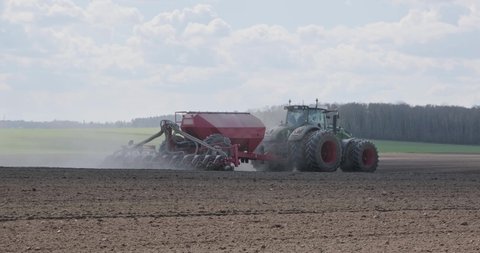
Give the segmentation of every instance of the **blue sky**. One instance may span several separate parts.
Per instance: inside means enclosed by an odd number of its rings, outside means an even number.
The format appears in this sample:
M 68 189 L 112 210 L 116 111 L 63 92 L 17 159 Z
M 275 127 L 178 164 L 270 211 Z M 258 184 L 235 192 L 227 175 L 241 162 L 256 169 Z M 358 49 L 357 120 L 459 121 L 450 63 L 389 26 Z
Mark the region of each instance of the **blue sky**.
M 295 102 L 319 100 L 326 103 L 339 102 L 404 102 L 416 105 L 432 104 L 469 106 L 480 105 L 480 2 L 475 0 L 424 0 L 272 1 L 232 1 L 212 0 L 200 1 L 108 0 L 86 1 L 60 0 L 5 0 L 0 7 L 0 116 L 5 119 L 103 121 L 127 120 L 137 117 L 167 114 L 180 110 L 239 111 L 284 103 L 290 99 Z

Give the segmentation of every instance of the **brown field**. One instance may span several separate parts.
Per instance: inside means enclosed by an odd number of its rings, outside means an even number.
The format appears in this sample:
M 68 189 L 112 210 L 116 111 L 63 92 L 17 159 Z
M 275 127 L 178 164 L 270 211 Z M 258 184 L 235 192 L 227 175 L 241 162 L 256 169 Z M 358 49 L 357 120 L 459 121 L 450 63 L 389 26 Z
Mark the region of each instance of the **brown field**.
M 349 173 L 301 173 L 297 172 L 267 173 L 245 171 L 217 172 L 153 170 L 134 170 L 10 167 L 0 168 L 0 252 L 240 252 L 480 252 L 480 155 L 383 155 L 378 172 L 369 174 Z

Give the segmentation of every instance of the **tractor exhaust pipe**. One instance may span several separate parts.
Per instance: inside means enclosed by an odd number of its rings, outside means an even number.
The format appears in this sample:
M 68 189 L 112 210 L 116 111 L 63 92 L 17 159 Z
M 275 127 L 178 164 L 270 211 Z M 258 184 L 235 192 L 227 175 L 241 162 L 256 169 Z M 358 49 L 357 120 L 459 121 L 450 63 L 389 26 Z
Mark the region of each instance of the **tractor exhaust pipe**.
M 333 115 L 333 130 L 334 134 L 337 134 L 337 123 L 339 116 L 338 111 L 337 113 Z

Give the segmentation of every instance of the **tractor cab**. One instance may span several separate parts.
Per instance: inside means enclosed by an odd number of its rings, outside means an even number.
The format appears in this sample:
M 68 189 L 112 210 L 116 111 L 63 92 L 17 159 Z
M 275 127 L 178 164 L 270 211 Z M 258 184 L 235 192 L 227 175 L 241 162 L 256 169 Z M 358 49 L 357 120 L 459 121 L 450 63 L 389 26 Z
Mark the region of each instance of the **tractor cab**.
M 286 122 L 285 120 L 287 126 L 294 129 L 304 125 L 313 125 L 318 126 L 321 128 L 326 128 L 326 110 L 321 108 L 305 106 L 305 105 L 290 105 L 285 107 L 286 111 L 287 109 Z

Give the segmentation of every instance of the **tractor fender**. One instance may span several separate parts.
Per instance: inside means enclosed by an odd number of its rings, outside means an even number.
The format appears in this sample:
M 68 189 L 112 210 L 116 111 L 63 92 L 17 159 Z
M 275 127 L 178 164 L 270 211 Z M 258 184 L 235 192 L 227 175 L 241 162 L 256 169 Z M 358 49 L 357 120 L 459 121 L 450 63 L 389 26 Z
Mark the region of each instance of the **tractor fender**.
M 267 131 L 266 132 L 263 141 L 268 142 L 285 141 L 287 138 L 289 127 L 279 126 L 277 127 L 276 127 Z
M 320 130 L 320 127 L 311 125 L 306 125 L 297 128 L 292 132 L 288 138 L 288 141 L 297 141 L 302 140 L 307 133 L 314 131 Z

